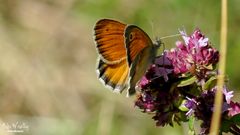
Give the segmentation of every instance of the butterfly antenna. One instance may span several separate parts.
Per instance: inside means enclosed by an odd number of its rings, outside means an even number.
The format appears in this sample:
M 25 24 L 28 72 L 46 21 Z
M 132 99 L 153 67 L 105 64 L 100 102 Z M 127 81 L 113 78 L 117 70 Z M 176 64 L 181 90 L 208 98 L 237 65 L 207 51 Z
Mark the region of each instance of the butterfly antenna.
M 164 39 L 174 37 L 180 36 L 182 34 L 174 34 L 176 35 L 171 35 L 163 37 L 162 37 L 159 39 Z
M 157 37 L 155 35 L 154 28 L 154 24 L 153 20 L 150 21 L 152 33 L 153 38 L 154 37 Z

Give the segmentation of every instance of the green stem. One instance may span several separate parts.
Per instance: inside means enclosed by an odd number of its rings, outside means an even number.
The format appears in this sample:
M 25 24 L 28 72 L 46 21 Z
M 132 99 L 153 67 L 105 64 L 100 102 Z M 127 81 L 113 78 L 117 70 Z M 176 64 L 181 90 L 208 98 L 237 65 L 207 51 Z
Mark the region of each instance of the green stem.
M 220 54 L 219 69 L 219 73 L 217 83 L 217 89 L 218 87 L 216 94 L 214 104 L 214 112 L 212 118 L 210 131 L 210 135 L 217 135 L 219 134 L 219 130 L 221 119 L 222 103 L 223 99 L 222 101 L 223 96 L 222 91 L 224 83 L 225 68 L 226 62 L 227 43 L 227 0 L 222 0 L 221 7 L 221 26 L 220 45 Z

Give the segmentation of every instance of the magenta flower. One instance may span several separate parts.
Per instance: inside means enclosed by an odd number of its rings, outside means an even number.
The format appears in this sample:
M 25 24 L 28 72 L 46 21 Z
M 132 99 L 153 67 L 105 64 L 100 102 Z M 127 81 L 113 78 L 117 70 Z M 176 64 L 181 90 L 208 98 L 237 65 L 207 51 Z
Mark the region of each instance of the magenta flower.
M 138 85 L 138 87 L 143 88 L 145 88 L 149 82 L 149 81 L 146 76 L 143 76 L 139 82 Z
M 138 83 L 138 87 L 141 89 L 139 93 L 135 102 L 135 106 L 136 106 L 144 111 L 142 112 L 150 112 L 154 114 L 153 118 L 156 122 L 157 127 L 158 126 L 173 125 L 173 121 L 174 121 L 178 123 L 182 120 L 181 119 L 179 115 L 181 114 L 179 109 L 178 108 L 178 107 L 174 105 L 181 99 L 181 94 L 180 96 L 178 89 L 170 91 L 173 84 L 176 83 L 177 78 L 173 74 L 173 67 L 170 60 L 166 57 L 165 53 L 161 56 L 156 58 L 154 62 L 147 71 L 146 73 Z
M 230 104 L 231 100 L 231 99 L 233 96 L 233 91 L 228 91 L 226 86 L 224 86 L 223 89 L 223 91 L 222 91 L 225 97 L 226 102 L 229 104 Z
M 240 104 L 236 102 L 231 101 L 230 104 L 230 106 L 228 114 L 229 116 L 233 116 L 239 114 L 240 114 Z
M 141 109 L 143 112 L 152 114 L 157 126 L 163 126 L 168 125 L 173 126 L 174 122 L 179 124 L 188 121 L 193 117 L 202 122 L 200 126 L 201 130 L 200 134 L 208 134 L 210 126 L 212 115 L 214 111 L 214 100 L 217 88 L 216 84 L 217 78 L 217 70 L 215 70 L 219 57 L 219 52 L 211 46 L 207 38 L 203 35 L 199 29 L 196 29 L 192 35 L 188 36 L 185 31 L 180 31 L 184 42 L 178 41 L 176 43 L 176 48 L 171 49 L 170 51 L 166 51 L 160 56 L 156 57 L 152 65 L 148 69 L 137 85 L 139 91 L 135 102 L 135 106 Z M 240 134 L 240 125 L 239 121 L 240 117 L 240 103 L 236 103 L 230 100 L 233 96 L 233 91 L 229 91 L 225 85 L 222 92 L 224 98 L 223 99 L 221 119 L 221 124 L 222 126 L 219 133 L 226 132 L 230 132 L 234 134 Z
M 167 52 L 167 57 L 171 60 L 174 67 L 174 73 L 177 74 L 182 73 L 186 73 L 188 72 L 196 74 L 198 77 L 202 78 L 206 78 L 206 72 L 210 70 L 212 70 L 212 66 L 213 66 L 217 63 L 219 58 L 219 54 L 217 50 L 215 48 L 211 47 L 210 43 L 208 42 L 208 38 L 207 38 L 203 35 L 199 29 L 196 29 L 192 35 L 188 37 L 185 31 L 180 31 L 181 34 L 184 40 L 184 42 L 178 41 L 176 43 L 176 48 L 172 49 L 171 50 Z
M 147 93 L 142 94 L 138 95 L 138 99 L 136 100 L 135 105 L 137 106 L 141 109 L 143 109 L 143 112 L 154 112 L 156 109 L 156 104 L 155 106 L 156 102 L 155 103 L 154 98 L 151 94 Z
M 198 120 L 202 120 L 201 129 L 202 127 L 202 134 L 208 134 L 211 121 L 211 118 L 214 111 L 214 99 L 217 88 L 216 86 L 209 90 L 206 90 L 199 96 L 192 98 L 187 98 L 187 101 L 185 105 L 189 110 L 186 114 L 186 115 L 191 116 L 189 115 L 194 115 Z M 236 104 L 231 101 L 231 97 L 233 97 L 232 93 L 234 93 L 232 91 L 228 91 L 227 87 L 225 85 L 222 92 L 223 93 L 223 97 L 222 116 L 224 116 L 224 114 L 233 115 L 240 113 L 240 104 Z

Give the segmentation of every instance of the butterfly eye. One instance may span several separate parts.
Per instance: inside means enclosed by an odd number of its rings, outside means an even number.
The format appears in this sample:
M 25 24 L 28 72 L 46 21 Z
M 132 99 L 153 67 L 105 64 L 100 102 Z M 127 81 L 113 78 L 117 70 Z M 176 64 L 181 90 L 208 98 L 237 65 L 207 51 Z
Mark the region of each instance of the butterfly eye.
M 129 38 L 131 40 L 133 40 L 133 35 L 134 34 L 130 33 Z

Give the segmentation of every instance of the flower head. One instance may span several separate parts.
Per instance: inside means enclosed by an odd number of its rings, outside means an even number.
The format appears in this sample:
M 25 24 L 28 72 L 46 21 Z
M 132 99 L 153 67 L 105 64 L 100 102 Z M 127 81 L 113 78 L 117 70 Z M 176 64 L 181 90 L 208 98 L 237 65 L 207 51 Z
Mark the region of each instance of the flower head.
M 175 74 L 184 73 L 188 73 L 188 72 L 196 74 L 198 78 L 206 78 L 206 72 L 213 69 L 211 68 L 217 63 L 219 58 L 219 54 L 217 50 L 211 46 L 207 38 L 203 35 L 199 29 L 196 29 L 192 35 L 188 36 L 185 32 L 186 31 L 180 31 L 181 34 L 184 40 L 184 42 L 178 41 L 176 43 L 176 48 L 172 49 L 171 50 L 167 52 L 167 57 L 172 61 L 174 68 L 174 72 Z
M 201 127 L 201 134 L 208 134 L 210 126 L 212 115 L 215 109 L 214 100 L 217 89 L 216 83 L 217 77 L 216 64 L 218 63 L 219 55 L 218 51 L 210 45 L 208 38 L 203 35 L 199 29 L 196 29 L 192 34 L 188 36 L 185 31 L 180 31 L 184 42 L 178 41 L 176 43 L 176 47 L 169 51 L 165 51 L 162 55 L 155 58 L 155 60 L 141 79 L 137 85 L 139 89 L 135 103 L 135 105 L 144 112 L 153 114 L 153 118 L 156 122 L 157 126 L 173 125 L 173 121 L 177 123 L 188 121 L 190 117 L 194 117 L 198 120 L 202 120 Z M 223 100 L 221 116 L 221 121 L 223 122 L 227 121 L 225 125 L 229 129 L 221 129 L 221 132 L 229 132 L 240 134 L 240 129 L 235 125 L 240 123 L 237 121 L 240 117 L 240 103 L 236 103 L 230 100 L 233 96 L 233 91 L 229 91 L 225 85 L 222 92 L 223 96 Z
M 207 134 L 209 131 L 210 124 L 211 122 L 211 118 L 214 111 L 214 100 L 217 88 L 218 87 L 213 87 L 212 89 L 204 91 L 200 96 L 192 98 L 188 98 L 188 102 L 187 102 L 186 106 L 191 112 L 191 114 L 195 116 L 198 120 L 202 120 L 201 129 L 202 127 L 202 134 Z M 230 110 L 231 104 L 229 106 L 228 101 L 229 103 L 232 96 L 232 91 L 228 92 L 228 91 L 225 85 L 222 92 L 224 97 L 223 99 L 222 114 L 224 114 Z M 236 107 L 236 104 L 232 104 L 232 113 L 229 112 L 229 114 L 234 114 L 236 110 L 237 111 L 240 111 L 240 109 L 238 105 Z M 189 113 L 188 111 L 186 115 L 189 115 L 190 111 Z
M 156 121 L 156 125 L 161 126 L 168 125 L 166 124 L 172 125 L 173 121 L 179 122 L 180 117 L 177 117 L 178 113 L 180 112 L 179 109 L 174 105 L 182 98 L 177 89 L 173 90 L 171 90 L 172 85 L 177 82 L 176 81 L 176 76 L 174 76 L 173 71 L 173 67 L 171 61 L 166 57 L 166 53 L 163 53 L 163 55 L 159 57 L 156 58 L 154 62 L 147 71 L 138 84 L 138 86 L 141 90 L 138 95 L 136 100 L 135 103 L 136 106 L 143 110 L 143 112 L 150 112 L 155 114 L 152 118 Z

